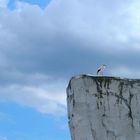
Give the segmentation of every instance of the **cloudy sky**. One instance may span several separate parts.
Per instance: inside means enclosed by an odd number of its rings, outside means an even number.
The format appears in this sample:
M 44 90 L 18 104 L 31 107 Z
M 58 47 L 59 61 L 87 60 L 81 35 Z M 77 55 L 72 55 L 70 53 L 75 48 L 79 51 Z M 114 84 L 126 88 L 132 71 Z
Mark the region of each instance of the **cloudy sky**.
M 69 80 L 72 76 L 85 73 L 90 74 L 96 74 L 96 69 L 102 64 L 108 64 L 104 75 L 132 78 L 140 78 L 140 61 L 140 1 L 138 0 L 81 0 L 0 0 L 0 140 L 57 140 L 70 140 L 69 130 L 67 124 L 66 94 L 65 91 Z

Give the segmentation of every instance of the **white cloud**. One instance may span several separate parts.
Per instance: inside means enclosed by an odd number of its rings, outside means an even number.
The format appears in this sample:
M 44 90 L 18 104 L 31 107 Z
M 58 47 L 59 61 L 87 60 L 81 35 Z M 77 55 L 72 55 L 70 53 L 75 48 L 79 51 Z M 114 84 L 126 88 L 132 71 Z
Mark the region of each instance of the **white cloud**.
M 130 1 L 113 1 L 107 0 L 105 3 L 103 0 L 95 1 L 88 0 L 88 1 L 69 0 L 65 1 L 61 0 L 52 0 L 52 2 L 47 6 L 45 10 L 42 9 L 35 5 L 31 5 L 27 3 L 23 2 L 17 2 L 17 8 L 13 11 L 8 10 L 6 16 L 3 16 L 4 20 L 1 20 L 4 29 L 8 30 L 9 35 L 15 35 L 17 43 L 23 43 L 22 41 L 28 45 L 31 43 L 35 45 L 35 42 L 40 40 L 40 42 L 46 42 L 55 40 L 58 34 L 56 33 L 63 33 L 66 38 L 71 37 L 76 39 L 80 39 L 82 43 L 89 44 L 94 49 L 96 44 L 102 48 L 108 48 L 108 52 L 111 46 L 115 49 L 120 48 L 126 47 L 125 48 L 129 47 L 135 49 L 136 44 L 140 44 L 137 40 L 139 37 L 140 28 L 139 27 L 139 21 L 140 15 L 139 17 L 140 1 L 136 0 L 132 2 Z M 8 37 L 11 38 L 11 36 Z
M 33 108 L 42 113 L 46 114 L 50 114 L 60 116 L 65 114 L 66 112 L 66 95 L 65 91 L 61 86 L 64 84 L 60 85 L 60 84 L 56 82 L 57 83 L 53 83 L 53 85 L 45 83 L 47 85 L 45 86 L 36 86 L 12 85 L 1 87 L 0 88 L 0 93 L 1 101 L 12 101 L 17 103 L 21 105 Z M 60 81 L 58 82 L 62 82 L 64 81 Z
M 140 73 L 139 69 L 135 69 L 125 66 L 119 66 L 117 67 L 116 67 L 110 70 L 110 74 L 114 76 L 128 78 L 138 78 L 136 79 L 140 78 Z
M 140 28 L 139 27 L 139 14 L 140 4 L 138 0 L 133 1 L 112 1 L 108 0 L 104 2 L 103 0 L 95 1 L 91 0 L 85 1 L 77 1 L 79 0 L 73 1 L 69 1 L 71 0 L 65 1 L 60 0 L 56 1 L 54 0 L 50 6 L 46 8 L 46 14 L 48 11 L 48 16 L 50 16 L 50 20 L 51 20 L 55 23 L 57 27 L 66 31 L 66 32 L 71 34 L 78 39 L 79 38 L 81 38 L 81 41 L 87 42 L 87 45 L 89 41 L 90 47 L 95 48 L 95 45 L 99 45 L 96 47 L 106 48 L 109 52 L 109 50 L 112 46 L 115 49 L 119 48 L 120 49 L 125 47 L 127 49 L 128 47 L 132 49 L 135 49 L 136 38 L 139 37 Z M 60 20 L 59 17 L 63 17 Z M 136 42 L 139 43 L 140 45 L 140 42 Z
M 7 8 L 7 3 L 8 5 L 9 0 L 0 0 L 0 8 Z
M 107 0 L 105 3 L 103 0 L 95 1 L 88 0 L 88 1 L 69 0 L 65 1 L 61 0 L 53 0 L 43 11 L 39 6 L 35 5 L 31 5 L 27 3 L 18 1 L 16 5 L 16 9 L 12 11 L 8 10 L 3 12 L 6 13 L 0 16 L 1 22 L 0 21 L 1 29 L 1 40 L 6 38 L 7 43 L 1 45 L 5 46 L 9 46 L 8 43 L 15 48 L 23 45 L 24 44 L 28 47 L 32 46 L 36 46 L 41 43 L 48 46 L 54 47 L 54 42 L 58 43 L 63 42 L 62 37 L 60 40 L 60 36 L 62 33 L 64 37 L 65 35 L 65 40 L 69 40 L 73 41 L 78 40 L 82 42 L 79 46 L 89 47 L 94 49 L 96 48 L 104 50 L 110 51 L 112 47 L 117 50 L 118 49 L 135 49 L 139 50 L 139 36 L 140 30 L 139 23 L 140 15 L 139 17 L 140 1 L 136 0 L 132 2 L 130 1 L 113 1 Z

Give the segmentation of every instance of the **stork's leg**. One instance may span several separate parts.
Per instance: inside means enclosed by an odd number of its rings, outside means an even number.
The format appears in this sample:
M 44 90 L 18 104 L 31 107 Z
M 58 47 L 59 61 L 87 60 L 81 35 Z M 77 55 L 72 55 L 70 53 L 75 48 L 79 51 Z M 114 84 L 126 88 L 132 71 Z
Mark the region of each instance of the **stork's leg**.
M 101 71 L 101 75 L 103 76 L 103 71 Z

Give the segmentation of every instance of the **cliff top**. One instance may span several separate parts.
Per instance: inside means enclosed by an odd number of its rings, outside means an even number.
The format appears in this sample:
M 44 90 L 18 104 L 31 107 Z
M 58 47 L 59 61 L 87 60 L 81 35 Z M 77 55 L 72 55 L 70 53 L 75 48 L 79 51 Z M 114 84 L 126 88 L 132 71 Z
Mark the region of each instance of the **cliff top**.
M 137 82 L 138 83 L 140 83 L 140 79 L 133 79 L 125 78 L 110 76 L 101 76 L 86 74 L 80 74 L 82 75 L 73 76 L 70 80 L 68 86 L 68 88 L 73 80 L 84 79 L 88 78 L 91 79 L 101 82 L 106 81 L 104 82 L 108 81 L 111 82 L 113 80 L 124 82 L 126 82 L 130 84 L 133 84 Z

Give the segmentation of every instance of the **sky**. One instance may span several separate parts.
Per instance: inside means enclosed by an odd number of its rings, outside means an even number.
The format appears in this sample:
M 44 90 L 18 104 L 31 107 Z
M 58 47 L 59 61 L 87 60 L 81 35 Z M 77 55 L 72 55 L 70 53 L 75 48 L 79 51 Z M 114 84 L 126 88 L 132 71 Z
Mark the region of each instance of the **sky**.
M 80 74 L 91 74 L 95 75 L 98 67 L 102 64 L 108 65 L 104 73 L 106 76 L 113 76 L 140 79 L 140 26 L 140 0 L 115 0 L 113 1 L 109 0 L 103 1 L 105 0 L 0 0 L 0 140 L 70 140 L 69 128 L 68 127 L 66 99 L 66 88 L 71 77 Z

